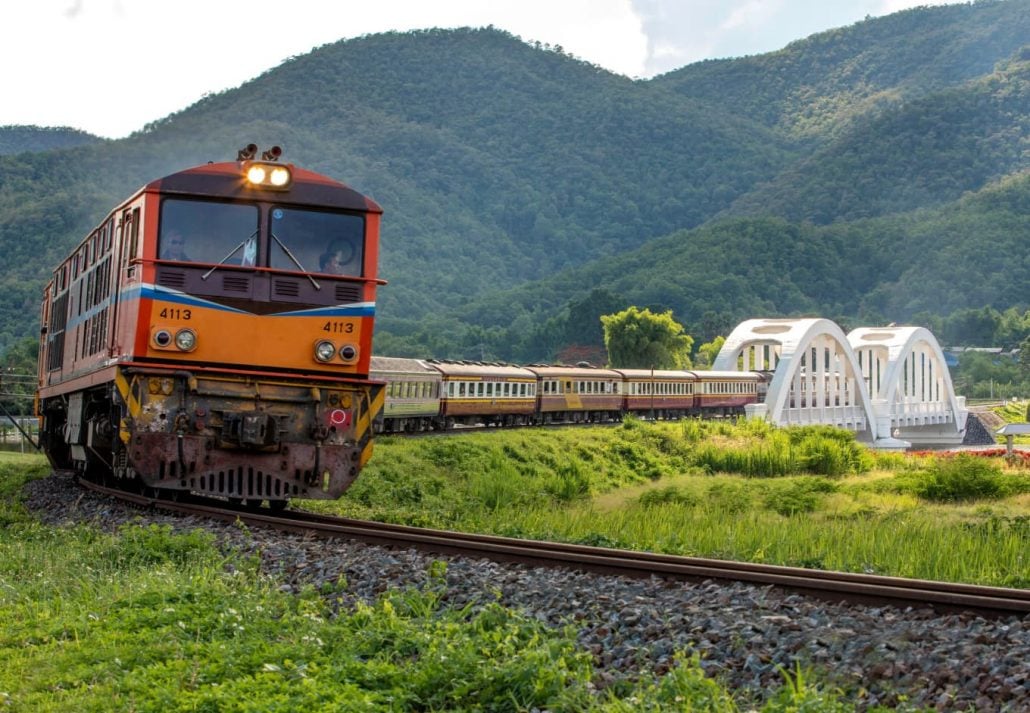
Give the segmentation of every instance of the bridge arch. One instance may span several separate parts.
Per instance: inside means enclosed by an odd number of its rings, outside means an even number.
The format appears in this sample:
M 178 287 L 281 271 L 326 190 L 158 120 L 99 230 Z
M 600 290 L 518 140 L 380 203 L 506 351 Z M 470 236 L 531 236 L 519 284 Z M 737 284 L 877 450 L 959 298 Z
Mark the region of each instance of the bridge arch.
M 956 396 L 944 355 L 934 335 L 923 327 L 907 327 L 861 328 L 849 332 L 848 339 L 857 358 L 876 411 L 882 422 L 880 429 L 889 428 L 901 438 L 924 444 L 961 442 L 968 414 L 963 397 Z M 883 421 L 889 414 L 889 426 Z
M 780 425 L 821 423 L 839 426 L 855 431 L 865 440 L 874 441 L 879 437 L 872 401 L 859 363 L 848 339 L 836 323 L 822 318 L 796 319 L 752 319 L 739 324 L 726 340 L 712 367 L 717 370 L 772 371 L 764 408 L 766 418 Z

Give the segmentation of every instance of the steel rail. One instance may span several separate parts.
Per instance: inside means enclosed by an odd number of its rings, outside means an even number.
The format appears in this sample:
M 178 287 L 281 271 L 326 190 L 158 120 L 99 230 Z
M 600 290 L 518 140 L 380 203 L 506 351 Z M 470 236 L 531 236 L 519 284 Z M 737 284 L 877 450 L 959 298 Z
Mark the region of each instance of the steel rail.
M 677 580 L 739 582 L 779 588 L 831 601 L 902 607 L 931 607 L 942 613 L 972 612 L 988 616 L 1030 615 L 1030 589 L 1016 589 L 749 563 L 662 554 L 410 527 L 322 515 L 301 510 L 290 510 L 278 513 L 192 502 L 178 502 L 109 488 L 81 480 L 88 488 L 144 507 L 266 527 L 325 538 L 343 538 L 392 547 L 415 548 L 429 552 L 520 563 L 526 565 L 580 569 L 599 573 L 638 577 L 658 576 Z

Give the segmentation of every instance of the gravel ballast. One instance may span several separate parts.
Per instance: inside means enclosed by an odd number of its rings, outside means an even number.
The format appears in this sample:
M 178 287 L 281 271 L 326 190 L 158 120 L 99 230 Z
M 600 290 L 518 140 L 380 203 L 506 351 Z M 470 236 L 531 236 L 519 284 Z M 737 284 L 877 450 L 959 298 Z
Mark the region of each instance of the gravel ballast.
M 304 585 L 334 584 L 334 598 L 341 596 L 336 582 L 345 579 L 344 605 L 360 600 L 370 602 L 387 589 L 423 586 L 432 561 L 446 560 L 447 602 L 456 606 L 497 601 L 554 626 L 573 624 L 583 647 L 594 655 L 600 686 L 626 676 L 659 674 L 668 669 L 676 652 L 699 653 L 703 668 L 735 690 L 769 691 L 784 683 L 780 668 L 793 671 L 796 661 L 833 677 L 832 683 L 854 693 L 860 709 L 876 705 L 895 705 L 902 701 L 943 711 L 1030 711 L 1030 616 L 989 619 L 967 614 L 939 615 L 929 609 L 900 609 L 828 603 L 767 587 L 624 578 L 547 568 L 535 568 L 375 546 L 344 540 L 324 541 L 252 527 L 245 531 L 233 525 L 196 518 L 142 511 L 78 488 L 69 476 L 57 475 L 28 484 L 25 505 L 44 522 L 57 526 L 86 522 L 110 531 L 143 517 L 147 523 L 168 524 L 178 531 L 209 529 L 227 547 L 260 555 L 263 569 L 285 591 L 298 591 Z

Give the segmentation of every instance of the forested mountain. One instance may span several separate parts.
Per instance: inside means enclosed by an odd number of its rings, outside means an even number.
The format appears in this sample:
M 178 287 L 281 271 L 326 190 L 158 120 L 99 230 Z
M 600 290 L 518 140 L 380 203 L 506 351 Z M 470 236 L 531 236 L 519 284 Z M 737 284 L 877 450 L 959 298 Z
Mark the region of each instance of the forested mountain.
M 737 200 L 727 214 L 779 215 L 789 219 L 825 223 L 876 216 L 945 203 L 1030 166 L 1027 142 L 1030 131 L 1030 44 L 987 75 L 883 110 L 864 122 L 856 122 L 812 154 L 790 166 L 774 180 Z
M 916 8 L 817 34 L 792 43 L 776 52 L 742 58 L 698 62 L 655 79 L 653 83 L 694 98 L 710 101 L 802 141 L 825 139 L 850 126 L 853 119 L 861 120 L 882 107 L 894 105 L 952 87 L 992 72 L 998 60 L 1011 56 L 1030 41 L 1030 2 L 983 0 L 974 3 Z
M 100 138 L 86 132 L 66 127 L 47 127 L 12 125 L 0 126 L 0 156 L 24 152 L 37 152 L 72 147 L 102 141 Z
M 536 361 L 571 343 L 590 343 L 580 322 L 596 322 L 598 316 L 634 305 L 672 311 L 699 343 L 726 333 L 743 320 L 755 316 L 807 315 L 828 317 L 843 325 L 875 324 L 947 315 L 967 307 L 1027 308 L 1030 283 L 1030 171 L 1003 180 L 940 208 L 822 226 L 770 217 L 728 218 L 658 239 L 615 260 L 598 261 L 516 289 L 485 296 L 462 309 L 467 327 L 458 332 L 450 355 L 511 354 L 519 361 Z M 418 353 L 418 345 L 433 342 L 446 325 L 459 321 L 456 315 L 425 323 L 410 338 L 391 339 L 392 351 Z M 449 346 L 437 342 L 437 352 Z
M 1026 291 L 994 280 L 994 262 L 978 259 L 1005 241 L 1017 252 L 1030 241 L 1030 229 L 1011 207 L 1027 205 L 1027 58 L 1019 43 L 1030 37 L 1030 0 L 1010 0 L 909 11 L 814 36 L 770 55 L 696 64 L 650 81 L 634 81 L 494 29 L 387 33 L 331 44 L 294 58 L 236 89 L 213 95 L 124 139 L 0 159 L 0 351 L 16 337 L 33 333 L 41 285 L 49 269 L 117 201 L 151 178 L 210 160 L 228 160 L 246 142 L 283 145 L 286 159 L 342 179 L 385 206 L 381 274 L 391 283 L 378 293 L 382 349 L 434 355 L 550 356 L 596 326 L 569 323 L 592 318 L 590 305 L 624 306 L 623 301 L 669 310 L 709 332 L 738 317 L 816 311 L 835 317 L 878 315 L 897 320 L 922 310 L 1026 304 Z M 949 279 L 950 292 L 907 293 L 899 284 L 907 274 L 935 286 L 934 241 L 965 262 Z M 827 282 L 824 270 L 842 270 L 846 278 Z

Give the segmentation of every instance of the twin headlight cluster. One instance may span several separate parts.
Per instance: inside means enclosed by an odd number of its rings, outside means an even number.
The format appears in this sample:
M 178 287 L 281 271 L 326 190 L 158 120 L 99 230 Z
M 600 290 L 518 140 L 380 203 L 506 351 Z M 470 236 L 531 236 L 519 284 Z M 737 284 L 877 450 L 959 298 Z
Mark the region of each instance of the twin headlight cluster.
M 191 329 L 187 328 L 177 330 L 173 335 L 171 331 L 167 329 L 160 329 L 155 332 L 153 336 L 154 342 L 157 347 L 163 349 L 169 349 L 173 347 L 184 352 L 189 352 L 194 350 L 197 345 L 197 337 L 195 332 Z
M 292 174 L 288 167 L 283 166 L 258 163 L 252 163 L 246 170 L 246 178 L 251 185 L 257 187 L 284 189 L 288 188 L 292 181 Z
M 334 343 L 328 340 L 320 340 L 315 345 L 314 352 L 314 356 L 317 361 L 324 363 L 330 362 L 338 355 L 342 361 L 349 364 L 355 361 L 358 357 L 358 348 L 354 345 L 349 343 L 343 345 L 338 348 Z

